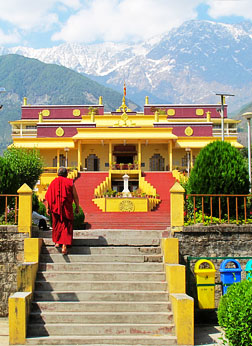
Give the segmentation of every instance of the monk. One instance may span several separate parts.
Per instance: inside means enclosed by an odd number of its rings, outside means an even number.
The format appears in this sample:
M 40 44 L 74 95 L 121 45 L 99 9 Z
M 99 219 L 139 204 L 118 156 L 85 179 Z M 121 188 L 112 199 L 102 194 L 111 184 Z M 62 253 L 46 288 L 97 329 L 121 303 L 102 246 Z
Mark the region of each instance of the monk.
M 73 221 L 74 217 L 73 212 L 73 207 L 72 205 L 74 200 L 76 207 L 75 211 L 78 215 L 79 211 L 79 200 L 77 192 L 72 179 L 67 178 L 68 173 L 66 167 L 60 167 L 58 171 L 58 177 L 53 180 L 49 186 L 45 196 L 47 203 L 47 207 L 52 216 L 52 239 L 55 244 L 55 247 L 59 247 L 62 243 L 62 254 L 67 254 L 67 245 L 72 245 L 73 233 Z

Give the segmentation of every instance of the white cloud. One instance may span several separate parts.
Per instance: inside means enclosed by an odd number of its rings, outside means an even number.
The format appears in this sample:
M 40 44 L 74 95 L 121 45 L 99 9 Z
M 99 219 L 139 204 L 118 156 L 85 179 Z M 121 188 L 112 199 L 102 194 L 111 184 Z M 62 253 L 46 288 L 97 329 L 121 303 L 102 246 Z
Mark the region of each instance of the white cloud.
M 57 5 L 63 5 L 73 9 L 77 9 L 81 6 L 79 0 L 44 0 L 40 1 L 36 0 L 8 0 L 6 1 L 0 1 L 0 19 L 9 23 L 13 25 L 17 28 L 23 30 L 41 29 L 45 31 L 54 24 L 58 22 L 58 14 L 56 13 L 56 9 Z
M 20 37 L 18 33 L 17 32 L 9 33 L 5 34 L 0 28 L 0 45 L 2 45 L 16 43 L 20 40 Z
M 186 20 L 196 18 L 197 14 L 194 8 L 202 1 L 198 0 L 182 0 L 178 1 L 170 0 L 93 0 L 86 3 L 80 11 L 72 15 L 64 25 L 61 30 L 53 35 L 53 40 L 61 40 L 71 42 L 82 42 L 89 43 L 95 41 L 120 41 L 145 39 L 168 30 L 175 26 L 179 25 Z
M 9 43 L 14 42 L 18 32 L 21 38 L 25 39 L 28 34 L 42 32 L 51 35 L 51 39 L 68 42 L 91 43 L 99 41 L 114 41 L 116 42 L 145 40 L 149 38 L 167 31 L 176 26 L 181 25 L 184 21 L 197 18 L 197 14 L 196 9 L 198 5 L 203 3 L 209 5 L 209 15 L 216 19 L 222 16 L 239 15 L 252 20 L 252 11 L 251 0 L 41 0 L 0 0 L 0 20 L 7 25 L 2 25 L 0 34 L 1 42 L 5 43 L 5 38 L 9 38 Z M 59 21 L 64 19 L 64 23 Z
M 252 19 L 252 11 L 251 0 L 208 0 L 206 1 L 209 6 L 210 6 L 209 13 L 211 17 L 216 19 L 222 16 L 232 16 L 232 15 L 244 17 L 248 19 Z

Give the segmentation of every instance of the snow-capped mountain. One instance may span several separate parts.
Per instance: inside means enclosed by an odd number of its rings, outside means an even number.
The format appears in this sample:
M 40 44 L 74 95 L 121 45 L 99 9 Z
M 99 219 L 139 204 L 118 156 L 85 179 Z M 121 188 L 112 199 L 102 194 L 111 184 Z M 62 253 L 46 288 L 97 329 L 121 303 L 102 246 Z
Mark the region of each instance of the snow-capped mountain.
M 59 64 L 85 74 L 101 83 L 120 91 L 122 91 L 124 79 L 127 85 L 127 96 L 139 104 L 143 104 L 145 95 L 150 95 L 150 102 L 162 102 L 183 103 L 220 102 L 214 92 L 229 92 L 235 94 L 235 97 L 229 99 L 228 103 L 231 109 L 236 109 L 251 100 L 252 74 L 252 22 L 243 22 L 235 25 L 223 24 L 207 21 L 189 21 L 169 32 L 145 42 L 137 44 L 123 44 L 107 43 L 92 45 L 64 44 L 52 48 L 40 49 L 35 49 L 24 47 L 0 48 L 0 55 L 14 53 L 41 60 L 42 62 Z

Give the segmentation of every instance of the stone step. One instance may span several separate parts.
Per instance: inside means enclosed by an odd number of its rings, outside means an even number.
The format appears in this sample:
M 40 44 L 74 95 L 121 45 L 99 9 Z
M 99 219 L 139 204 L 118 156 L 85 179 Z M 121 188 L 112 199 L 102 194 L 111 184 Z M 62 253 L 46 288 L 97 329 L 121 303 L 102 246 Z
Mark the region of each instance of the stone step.
M 164 312 L 171 311 L 171 304 L 169 301 L 161 302 L 139 302 L 135 301 L 131 302 L 119 302 L 113 301 L 113 304 L 109 301 L 90 301 L 62 302 L 58 301 L 56 302 L 52 301 L 50 302 L 32 302 L 32 311 L 50 311 L 67 312 L 71 311 L 78 312 L 160 312 L 160 313 Z
M 130 255 L 142 255 L 157 254 L 161 254 L 161 248 L 159 247 L 132 247 L 128 246 L 122 247 L 123 246 L 111 247 L 100 247 L 78 246 L 72 246 L 69 250 L 70 255 L 71 254 L 87 254 L 98 255 L 96 254 L 105 255 L 121 255 L 125 254 Z M 58 254 L 58 249 L 53 246 L 42 246 L 41 253 L 44 254 Z
M 28 336 L 59 336 L 63 337 L 69 335 L 77 336 L 80 335 L 84 336 L 85 335 L 89 336 L 104 335 L 114 336 L 121 335 L 157 335 L 174 334 L 174 324 L 170 323 L 160 324 L 127 324 L 123 323 L 119 324 L 107 323 L 97 324 L 87 324 L 83 323 L 77 324 L 71 324 L 71 326 L 66 323 L 49 323 L 45 324 L 35 323 L 30 323 L 27 332 Z
M 100 281 L 102 276 L 102 281 L 165 281 L 165 274 L 162 272 L 104 272 L 106 271 L 100 272 L 101 271 L 93 272 L 87 272 L 79 271 L 81 272 L 73 271 L 41 271 L 37 273 L 37 280 L 40 281 L 44 280 L 51 281 L 83 281 L 83 280 L 90 281 Z
M 127 238 L 107 237 L 107 238 L 96 236 L 98 237 L 88 238 L 89 237 L 83 238 L 85 237 L 79 238 L 74 238 L 73 241 L 72 245 L 75 246 L 160 246 L 160 238 L 151 238 L 145 237 L 147 238 L 141 237 L 143 238 L 137 237 Z M 54 244 L 51 239 L 51 237 L 46 238 L 44 236 L 43 241 L 46 246 L 54 246 Z
M 65 263 L 44 263 L 40 262 L 39 267 L 39 271 L 76 271 L 81 272 L 79 271 L 87 272 L 93 271 L 128 272 L 164 272 L 164 267 L 163 263 L 118 263 L 120 262 L 114 263 L 109 262 L 105 263 L 101 262 L 95 263 L 96 262 L 83 264 L 81 263 L 68 263 L 68 256 L 63 256 Z
M 142 324 L 158 324 L 173 323 L 173 314 L 170 312 L 157 312 L 153 313 L 141 312 L 106 312 L 102 313 L 100 312 L 73 312 L 72 310 L 69 312 L 42 312 L 44 313 L 36 312 L 31 312 L 30 317 L 31 323 L 50 324 L 50 323 L 57 324 L 55 323 L 63 324 L 61 323 L 78 324 L 112 324 L 138 324 L 140 320 Z
M 112 229 L 114 230 L 108 229 L 91 229 L 89 230 L 74 230 L 73 234 L 73 238 L 94 238 L 98 237 L 111 238 L 119 238 L 123 239 L 128 238 L 146 238 L 144 237 L 151 238 L 155 238 L 159 239 L 162 238 L 163 232 L 162 230 L 150 230 L 118 229 Z M 47 231 L 38 231 L 38 236 L 42 238 L 52 237 L 51 236 L 53 231 L 49 230 Z M 127 221 L 129 218 L 129 216 L 127 216 Z M 142 220 L 141 223 L 143 222 Z
M 150 282 L 148 281 L 144 282 L 130 281 L 132 282 L 120 281 L 81 281 L 77 282 L 61 281 L 52 281 L 48 282 L 44 281 L 36 281 L 35 290 L 40 291 L 60 291 L 63 287 L 65 291 L 100 291 L 122 291 L 120 292 L 129 291 L 164 291 L 168 288 L 166 282 Z M 99 279 L 102 280 L 102 275 Z
M 109 255 L 105 254 L 101 255 L 100 254 L 94 255 L 77 255 L 75 254 L 71 255 L 71 249 L 67 257 L 67 263 L 82 262 L 83 264 L 86 262 L 113 262 L 134 263 L 155 262 L 159 262 L 159 263 L 163 262 L 163 255 L 127 255 L 126 254 L 122 255 Z M 61 253 L 61 249 L 58 249 L 60 253 L 56 254 L 42 254 L 40 257 L 40 261 L 46 263 L 44 262 L 51 263 L 66 263 L 66 258 Z
M 25 340 L 27 345 L 42 345 L 53 346 L 57 345 L 66 346 L 76 345 L 99 346 L 120 346 L 118 345 L 131 346 L 135 345 L 138 346 L 173 346 L 177 345 L 176 338 L 174 335 L 138 335 L 129 335 L 125 336 L 121 335 L 111 336 L 98 335 L 96 336 L 86 336 L 82 337 L 78 336 L 64 336 L 64 339 L 60 336 L 29 337 Z
M 112 301 L 124 301 L 130 302 L 134 301 L 143 302 L 149 302 L 168 301 L 168 293 L 163 291 L 157 291 L 153 292 L 147 291 L 134 291 L 136 292 L 128 291 L 121 292 L 115 291 L 79 291 L 72 292 L 62 291 L 54 291 L 50 292 L 46 291 L 34 291 L 34 301 L 74 301 Z

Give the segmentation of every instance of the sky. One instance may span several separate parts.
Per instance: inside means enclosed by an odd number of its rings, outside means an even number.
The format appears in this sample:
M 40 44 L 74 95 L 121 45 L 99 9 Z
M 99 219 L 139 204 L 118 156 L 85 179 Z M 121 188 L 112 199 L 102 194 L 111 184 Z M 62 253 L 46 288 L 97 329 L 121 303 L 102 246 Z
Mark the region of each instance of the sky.
M 133 43 L 145 40 L 168 31 L 180 25 L 185 21 L 194 19 L 198 20 L 202 19 L 233 24 L 245 20 L 252 21 L 252 11 L 251 0 L 41 0 L 0 0 L 0 47 L 24 46 L 35 48 L 48 48 L 67 42 L 71 43 L 88 44 L 107 42 Z

